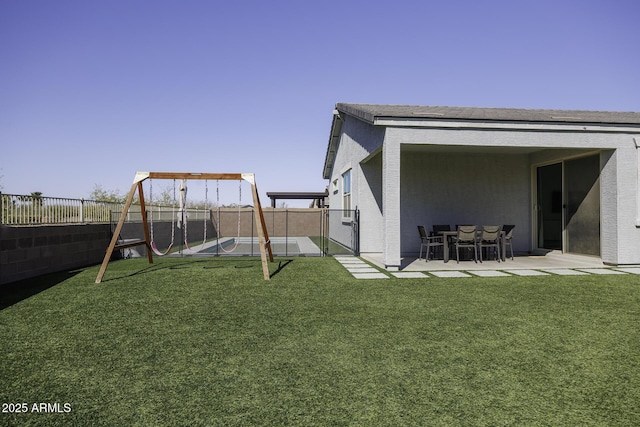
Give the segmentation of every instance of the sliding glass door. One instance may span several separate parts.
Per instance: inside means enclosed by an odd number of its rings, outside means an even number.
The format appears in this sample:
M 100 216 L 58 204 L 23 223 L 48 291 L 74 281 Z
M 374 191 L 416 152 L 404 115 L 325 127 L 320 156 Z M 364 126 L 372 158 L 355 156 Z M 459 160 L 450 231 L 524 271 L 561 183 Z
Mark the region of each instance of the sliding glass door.
M 562 208 L 563 204 L 562 195 L 562 162 L 550 165 L 544 166 L 537 168 L 537 238 L 538 248 L 553 250 L 562 250 Z
M 600 255 L 600 160 L 599 155 L 590 155 L 548 165 L 538 167 L 536 180 L 537 188 L 537 245 L 539 249 L 560 250 L 571 253 L 591 255 Z
M 600 182 L 599 178 L 600 162 L 598 154 L 565 161 L 564 169 L 564 175 L 566 198 L 565 227 L 565 251 L 572 253 L 595 255 L 600 255 Z

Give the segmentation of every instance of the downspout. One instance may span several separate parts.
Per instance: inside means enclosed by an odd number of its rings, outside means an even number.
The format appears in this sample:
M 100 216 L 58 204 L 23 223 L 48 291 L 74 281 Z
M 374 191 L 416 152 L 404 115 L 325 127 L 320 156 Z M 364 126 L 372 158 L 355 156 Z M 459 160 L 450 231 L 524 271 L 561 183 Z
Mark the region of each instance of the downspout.
M 633 138 L 636 150 L 637 165 L 636 174 L 636 180 L 637 184 L 636 191 L 636 227 L 640 227 L 640 137 L 635 137 Z

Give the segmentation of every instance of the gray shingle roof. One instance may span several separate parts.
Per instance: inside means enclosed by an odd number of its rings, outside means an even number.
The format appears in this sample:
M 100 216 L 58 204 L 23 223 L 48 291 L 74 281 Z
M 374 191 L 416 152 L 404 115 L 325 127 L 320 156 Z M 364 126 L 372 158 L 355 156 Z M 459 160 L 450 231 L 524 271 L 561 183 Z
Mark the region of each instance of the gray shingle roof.
M 336 103 L 336 110 L 354 116 L 371 123 L 380 118 L 413 119 L 436 119 L 474 121 L 528 122 L 580 123 L 622 125 L 640 125 L 640 112 L 619 112 L 575 110 L 553 110 L 531 109 L 462 107 L 428 106 L 391 105 Z

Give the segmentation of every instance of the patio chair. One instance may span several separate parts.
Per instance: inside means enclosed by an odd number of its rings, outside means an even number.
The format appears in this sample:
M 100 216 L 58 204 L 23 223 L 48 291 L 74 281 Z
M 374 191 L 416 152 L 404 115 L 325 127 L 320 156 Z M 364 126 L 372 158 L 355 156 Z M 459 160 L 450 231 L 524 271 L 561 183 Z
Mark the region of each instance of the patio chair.
M 513 230 L 515 227 L 515 225 L 503 225 L 502 228 L 503 233 L 504 231 L 505 249 L 505 254 L 502 254 L 506 257 L 507 245 L 508 245 L 511 251 L 511 258 L 513 261 L 514 257 L 513 248 L 512 244 Z
M 418 225 L 418 229 L 421 241 L 419 260 L 422 258 L 422 251 L 426 246 L 425 261 L 428 262 L 429 258 L 429 254 L 432 253 L 432 248 L 444 247 L 443 236 L 430 236 L 428 235 L 424 226 Z
M 432 227 L 432 231 L 429 236 L 442 236 L 442 232 L 447 231 L 451 231 L 451 227 L 448 223 L 443 225 L 433 225 Z M 448 236 L 447 239 L 448 239 L 449 249 L 449 256 L 451 256 L 453 247 L 453 240 L 452 236 Z
M 478 246 L 480 253 L 480 262 L 483 262 L 482 256 L 483 248 L 495 248 L 496 258 L 499 263 L 501 259 L 500 254 L 500 249 L 501 241 L 500 237 L 501 231 L 501 226 L 483 226 L 478 241 Z
M 473 248 L 474 252 L 474 261 L 477 263 L 478 258 L 477 253 L 477 226 L 457 226 L 457 233 L 455 242 L 456 256 L 457 263 L 459 263 L 459 248 Z

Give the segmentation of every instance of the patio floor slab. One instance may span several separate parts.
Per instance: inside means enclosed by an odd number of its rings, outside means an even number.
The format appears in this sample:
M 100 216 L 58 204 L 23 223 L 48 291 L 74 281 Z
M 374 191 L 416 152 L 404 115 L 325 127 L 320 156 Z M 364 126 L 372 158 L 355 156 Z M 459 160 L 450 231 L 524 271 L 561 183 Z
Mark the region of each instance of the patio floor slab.
M 599 257 L 587 256 L 551 252 L 545 255 L 534 255 L 516 256 L 513 260 L 509 258 L 502 262 L 488 261 L 475 263 L 474 261 L 461 261 L 457 263 L 454 259 L 446 263 L 441 260 L 431 260 L 427 263 L 424 259 L 406 257 L 401 260 L 400 271 L 420 271 L 424 272 L 437 271 L 468 271 L 489 270 L 493 271 L 518 270 L 576 269 L 607 268 Z M 382 269 L 386 268 L 380 254 L 362 254 L 362 258 Z
M 595 257 L 556 253 L 550 253 L 543 256 L 518 256 L 514 260 L 508 259 L 502 263 L 492 262 L 476 263 L 472 261 L 463 261 L 459 263 L 452 261 L 445 263 L 441 260 L 432 260 L 427 263 L 424 259 L 408 258 L 403 259 L 400 271 L 389 271 L 390 276 L 398 278 L 428 278 L 429 276 L 459 278 L 476 276 L 485 277 L 530 276 L 606 274 L 610 275 L 621 274 L 640 274 L 640 266 L 619 267 L 617 268 L 604 265 L 600 259 Z M 334 257 L 356 278 L 362 279 L 379 278 L 390 278 L 386 271 L 380 254 L 365 254 L 361 258 L 354 256 L 342 256 Z

